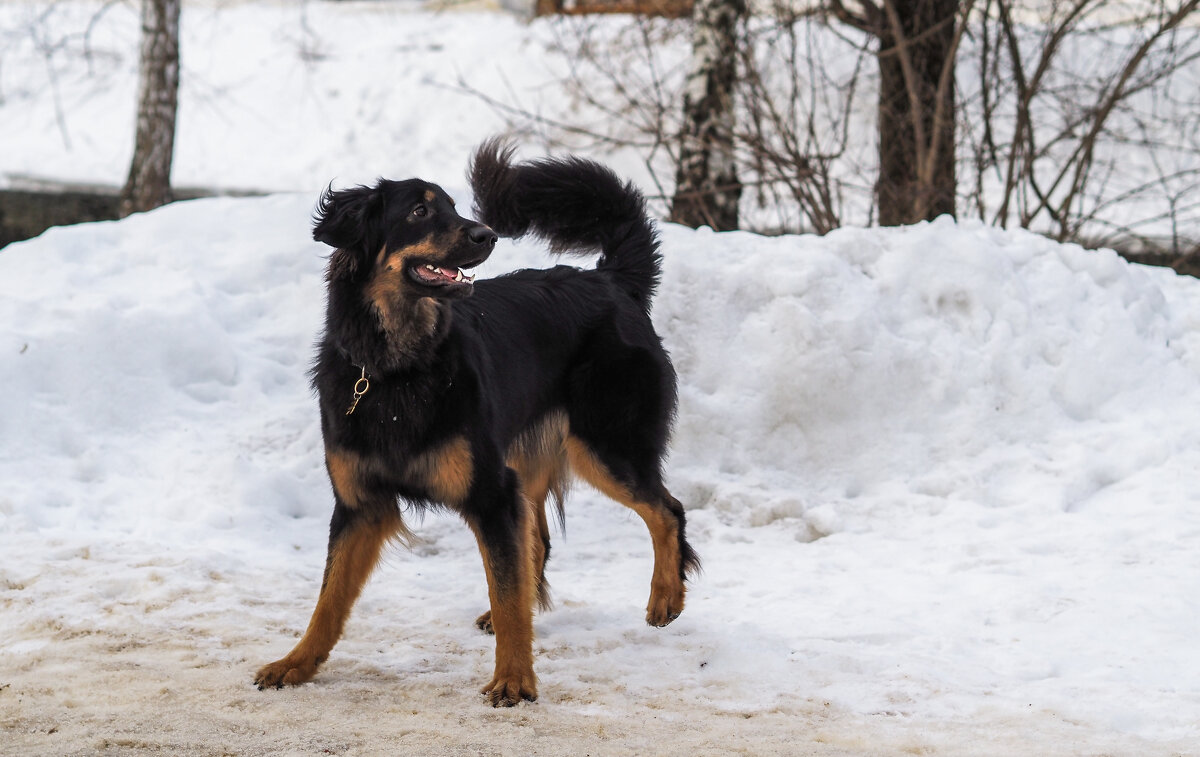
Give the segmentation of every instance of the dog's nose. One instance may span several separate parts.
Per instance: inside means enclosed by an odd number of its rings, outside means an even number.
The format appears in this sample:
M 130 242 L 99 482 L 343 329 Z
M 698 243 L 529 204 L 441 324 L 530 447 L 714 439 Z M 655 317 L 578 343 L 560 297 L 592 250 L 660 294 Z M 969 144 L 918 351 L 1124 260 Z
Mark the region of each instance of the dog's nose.
M 467 233 L 468 238 L 471 243 L 491 247 L 495 244 L 498 238 L 496 233 L 489 227 L 485 225 L 479 225 L 470 229 Z

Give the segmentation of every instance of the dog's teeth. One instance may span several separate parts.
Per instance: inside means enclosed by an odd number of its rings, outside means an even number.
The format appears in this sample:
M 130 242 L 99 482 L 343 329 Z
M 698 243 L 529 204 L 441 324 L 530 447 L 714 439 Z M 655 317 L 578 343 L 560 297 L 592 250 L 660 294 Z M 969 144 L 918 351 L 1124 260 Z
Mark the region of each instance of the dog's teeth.
M 431 264 L 425 264 L 425 268 L 429 270 L 437 272 L 439 269 L 433 265 Z
M 464 281 L 464 275 L 460 269 L 456 269 L 455 281 L 460 282 Z

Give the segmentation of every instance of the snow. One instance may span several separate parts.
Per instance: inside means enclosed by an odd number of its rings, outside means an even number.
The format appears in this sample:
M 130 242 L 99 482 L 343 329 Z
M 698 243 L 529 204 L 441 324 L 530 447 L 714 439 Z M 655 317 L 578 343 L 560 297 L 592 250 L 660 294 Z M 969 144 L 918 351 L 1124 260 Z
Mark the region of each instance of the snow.
M 348 1 L 186 0 L 182 16 L 180 107 L 172 178 L 176 187 L 228 190 L 313 191 L 332 180 L 344 186 L 395 175 L 434 175 L 463 162 L 480 139 L 511 126 L 530 144 L 545 148 L 601 149 L 618 170 L 649 190 L 652 207 L 665 214 L 675 172 L 665 150 L 645 133 L 650 124 L 678 132 L 678 115 L 645 105 L 661 93 L 683 93 L 693 54 L 691 34 L 665 23 L 634 27 L 625 15 L 525 21 L 495 10 L 496 0 L 426 0 Z M 93 0 L 0 0 L 0 144 L 14 147 L 0 152 L 0 187 L 47 179 L 121 186 L 125 181 L 133 148 L 139 26 L 137 3 Z M 1089 239 L 1124 239 L 1129 233 L 1164 242 L 1200 236 L 1192 195 L 1198 163 L 1192 102 L 1200 66 L 1190 66 L 1132 98 L 1138 113 L 1115 113 L 1098 145 L 1095 172 L 1079 212 L 1102 208 L 1080 234 Z M 855 31 L 802 27 L 798 53 L 816 50 L 819 61 L 795 83 L 775 70 L 764 72 L 780 109 L 792 108 L 788 93 L 813 107 L 814 129 L 800 150 L 827 157 L 834 181 L 835 208 L 845 223 L 870 223 L 875 157 L 873 78 L 867 42 Z M 1112 30 L 1063 42 L 1072 49 L 1048 71 L 1045 91 L 1061 94 L 1125 60 L 1114 51 L 1129 38 Z M 760 230 L 810 228 L 796 208 L 756 189 L 750 176 L 740 210 L 744 223 Z M 977 41 L 967 37 L 959 57 L 960 104 L 966 121 L 981 122 Z M 994 218 L 1004 188 L 985 171 L 983 209 L 963 196 L 958 211 Z M 759 39 L 761 60 L 781 61 L 788 45 L 760 18 L 749 33 Z M 1037 165 L 1044 186 L 1053 185 L 1072 148 L 1068 139 L 1060 156 L 1051 149 Z M 1047 127 L 1062 120 L 1061 104 L 1035 101 L 1034 121 Z M 960 154 L 960 187 L 974 186 L 974 155 Z M 1194 48 L 1196 36 L 1185 29 L 1169 50 Z M 852 94 L 851 102 L 809 92 L 811 86 Z M 1024 26 L 1020 31 L 1033 50 L 1044 35 Z M 1004 110 L 1008 95 L 1000 91 L 991 102 Z M 1154 152 L 1135 149 L 1128 140 L 1157 147 Z M 1038 144 L 1059 142 L 1048 131 Z M 1043 216 L 1041 229 L 1060 230 Z M 1002 117 L 995 138 L 1005 141 Z
M 369 182 L 381 175 L 433 175 L 449 160 L 460 166 L 480 137 L 505 127 L 504 118 L 460 86 L 460 80 L 485 93 L 514 92 L 525 106 L 561 114 L 561 94 L 543 91 L 562 74 L 564 56 L 549 50 L 555 34 L 544 26 L 528 26 L 509 14 L 470 12 L 415 12 L 413 2 L 282 3 L 203 0 L 184 4 L 181 23 L 180 109 L 172 178 L 177 186 L 277 190 L 322 186 L 334 178 L 345 184 Z M 99 5 L 89 2 L 0 2 L 0 30 L 7 31 L 6 49 L 0 51 L 0 142 L 25 147 L 0 156 L 0 174 L 43 176 L 121 185 L 133 150 L 139 22 L 136 4 L 116 3 L 97 15 Z
M 198 199 L 121 221 L 56 229 L 0 253 L 0 450 L 0 603 L 0 716 L 18 753 L 94 748 L 104 738 L 204 752 L 203 717 L 248 730 L 232 749 L 266 749 L 258 734 L 286 719 L 291 748 L 371 749 L 343 728 L 348 717 L 390 735 L 455 716 L 518 729 L 513 743 L 551 753 L 568 749 L 553 728 L 596 721 L 623 734 L 596 747 L 638 751 L 646 713 L 687 732 L 663 752 L 727 748 L 748 732 L 748 751 L 989 753 L 974 738 L 989 733 L 998 752 L 1072 753 L 1077 747 L 1149 754 L 1186 751 L 1198 736 L 1200 653 L 1192 638 L 1200 610 L 1197 494 L 1200 290 L 1194 281 L 1026 234 L 943 220 L 910 228 L 771 238 L 664 227 L 665 276 L 654 314 L 682 377 L 682 406 L 669 468 L 672 489 L 690 506 L 690 532 L 706 564 L 681 619 L 662 631 L 640 621 L 650 569 L 650 543 L 638 519 L 586 488 L 574 492 L 549 571 L 558 607 L 536 618 L 540 702 L 507 715 L 490 714 L 476 691 L 488 676 L 492 643 L 470 624 L 487 600 L 473 539 L 451 515 L 416 522 L 420 544 L 392 554 L 368 587 L 337 650 L 316 680 L 293 692 L 257 692 L 248 683 L 255 667 L 285 652 L 306 622 L 320 577 L 329 504 L 315 407 L 304 374 L 322 318 L 324 249 L 307 238 L 313 197 L 290 193 L 258 199 Z M 503 244 L 481 276 L 549 260 L 535 245 Z M 342 698 L 394 708 L 348 715 Z M 170 724 L 169 733 L 140 732 L 151 715 Z M 452 194 L 467 196 L 447 166 Z
M 331 501 L 307 370 L 322 319 L 325 249 L 309 238 L 310 213 L 322 186 L 418 174 L 442 184 L 467 207 L 463 170 L 469 148 L 502 124 L 484 105 L 441 85 L 457 77 L 525 88 L 559 108 L 555 93 L 537 89 L 543 32 L 496 13 L 421 13 L 392 4 L 305 4 L 292 26 L 279 26 L 280 7 L 266 3 L 188 3 L 184 13 L 184 92 L 177 182 L 287 190 L 264 198 L 191 200 L 117 222 L 56 229 L 0 251 L 0 753 L 477 754 L 1195 754 L 1200 738 L 1200 486 L 1200 286 L 1194 280 L 1035 236 L 944 219 L 903 229 L 844 229 L 823 237 L 763 237 L 662 226 L 666 271 L 653 314 L 681 376 L 681 406 L 668 467 L 671 490 L 689 507 L 689 533 L 705 564 L 681 617 L 665 630 L 643 624 L 652 552 L 640 519 L 580 484 L 568 500 L 566 535 L 555 534 L 549 576 L 557 607 L 535 618 L 539 702 L 496 712 L 477 693 L 491 675 L 493 641 L 471 624 L 487 603 L 483 571 L 471 534 L 451 515 L 430 515 L 411 524 L 420 538 L 411 550 L 393 550 L 363 593 L 340 644 L 313 682 L 289 691 L 255 691 L 252 672 L 288 651 L 308 621 L 321 576 Z M 131 145 L 136 10 L 117 3 L 93 29 L 90 79 L 59 57 L 57 90 L 72 148 L 65 150 L 52 99 L 37 95 L 40 53 L 8 46 L 0 67 L 0 143 L 0 171 L 119 183 Z M 537 244 L 503 242 L 480 275 L 551 263 Z M 408 21 L 411 38 L 366 34 L 358 47 L 336 44 L 372 14 Z M 221 55 L 234 47 L 261 51 L 252 70 Z M 33 16 L 33 3 L 1 3 L 0 16 Z M 52 12 L 88 18 L 95 5 L 61 3 Z M 419 93 L 417 107 L 389 96 L 405 87 Z

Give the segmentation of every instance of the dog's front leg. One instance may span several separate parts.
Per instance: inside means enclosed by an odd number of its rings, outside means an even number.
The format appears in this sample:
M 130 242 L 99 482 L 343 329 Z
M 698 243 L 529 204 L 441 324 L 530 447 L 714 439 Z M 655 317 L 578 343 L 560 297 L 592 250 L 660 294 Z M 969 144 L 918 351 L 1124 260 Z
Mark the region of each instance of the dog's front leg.
M 262 667 L 256 674 L 255 682 L 261 688 L 301 684 L 312 678 L 340 637 L 352 606 L 378 560 L 384 544 L 404 527 L 399 515 L 384 508 L 372 513 L 346 507 L 339 499 L 331 522 L 328 552 L 323 581 L 316 606 L 304 636 L 292 651 L 283 658 Z
M 515 473 L 506 468 L 501 487 L 493 492 L 480 496 L 464 514 L 478 541 L 488 583 L 491 617 L 496 643 L 495 675 L 483 690 L 493 706 L 513 706 L 524 700 L 532 701 L 537 699 L 537 683 L 532 660 L 533 630 L 532 626 L 533 606 L 536 594 L 533 565 L 534 554 L 531 527 L 536 527 L 523 504 Z

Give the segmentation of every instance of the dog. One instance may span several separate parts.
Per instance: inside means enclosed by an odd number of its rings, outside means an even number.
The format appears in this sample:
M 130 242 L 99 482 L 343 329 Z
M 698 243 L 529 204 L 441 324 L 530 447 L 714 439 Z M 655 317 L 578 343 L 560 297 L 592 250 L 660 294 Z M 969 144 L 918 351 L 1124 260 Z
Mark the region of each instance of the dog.
M 350 610 L 387 542 L 409 536 L 400 509 L 445 508 L 458 513 L 475 535 L 485 568 L 490 608 L 475 623 L 495 635 L 495 674 L 482 691 L 494 707 L 538 698 L 532 648 L 534 603 L 550 607 L 545 568 L 550 552 L 547 499 L 563 519 L 563 499 L 574 476 L 639 514 L 649 528 L 655 558 L 646 621 L 664 627 L 684 609 L 685 582 L 700 565 L 685 536 L 685 511 L 663 484 L 662 464 L 678 400 L 675 371 L 648 314 L 661 271 L 657 234 L 640 193 L 601 164 L 572 157 L 513 164 L 514 147 L 494 138 L 478 147 L 468 169 L 479 221 L 464 219 L 442 187 L 416 179 L 324 192 L 315 211 L 313 238 L 334 248 L 328 263 L 326 323 L 311 376 L 319 401 L 325 460 L 334 496 L 326 565 L 317 603 L 304 636 L 286 656 L 259 669 L 254 681 L 261 688 L 300 684 L 312 678 L 339 639 Z M 546 270 L 522 270 L 478 283 L 468 271 L 488 259 L 499 236 L 519 238 L 528 233 L 541 237 L 555 253 L 601 254 L 594 269 L 559 266 Z

